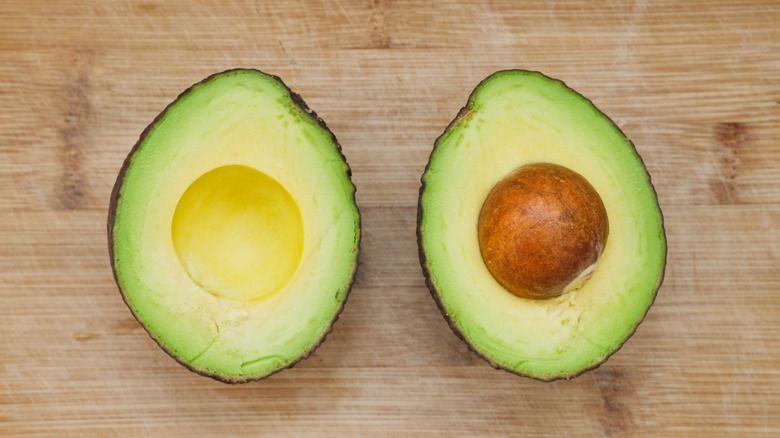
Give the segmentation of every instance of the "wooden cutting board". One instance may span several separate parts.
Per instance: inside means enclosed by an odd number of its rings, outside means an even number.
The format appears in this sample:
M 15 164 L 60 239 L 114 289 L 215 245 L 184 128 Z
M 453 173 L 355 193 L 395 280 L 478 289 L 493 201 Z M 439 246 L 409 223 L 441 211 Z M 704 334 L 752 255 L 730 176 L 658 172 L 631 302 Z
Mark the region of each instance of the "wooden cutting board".
M 0 6 L 0 393 L 0 436 L 418 436 L 780 436 L 780 88 L 780 4 L 776 1 L 503 1 L 461 2 L 376 1 L 270 2 L 98 1 L 72 2 L 5 0 Z M 356 283 L 345 310 L 324 344 L 306 361 L 265 381 L 232 387 L 191 373 L 163 354 L 132 317 L 116 289 L 109 264 L 105 229 L 109 193 L 122 161 L 146 125 L 185 88 L 212 73 L 234 67 L 254 67 L 280 76 L 324 118 L 340 141 L 352 168 L 364 224 L 362 250 Z M 418 182 L 434 141 L 483 77 L 506 67 L 532 69 L 566 81 L 614 119 L 636 145 L 653 178 L 666 221 L 669 249 L 666 279 L 655 304 L 633 338 L 603 366 L 576 379 L 545 384 L 492 369 L 451 333 L 426 289 L 417 259 L 415 234 Z

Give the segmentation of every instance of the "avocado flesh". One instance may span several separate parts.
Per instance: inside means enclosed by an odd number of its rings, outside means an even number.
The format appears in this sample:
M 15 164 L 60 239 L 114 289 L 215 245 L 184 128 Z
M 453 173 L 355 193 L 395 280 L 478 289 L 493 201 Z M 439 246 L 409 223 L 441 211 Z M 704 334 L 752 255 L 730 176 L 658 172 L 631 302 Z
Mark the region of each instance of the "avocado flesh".
M 496 367 L 544 381 L 573 377 L 601 364 L 631 336 L 652 303 L 664 275 L 666 244 L 661 212 L 646 169 L 631 142 L 592 103 L 562 83 L 535 72 L 513 70 L 493 74 L 476 87 L 467 104 L 435 143 L 423 180 L 419 201 L 418 239 L 423 270 L 432 293 L 452 328 L 475 352 Z M 538 162 L 557 164 L 579 173 L 597 190 L 607 210 L 610 233 L 593 275 L 581 288 L 547 300 L 524 299 L 507 292 L 492 276 L 482 260 L 476 231 L 480 210 L 491 189 L 504 177 L 523 165 Z
M 355 274 L 360 236 L 360 220 L 349 170 L 336 139 L 322 121 L 276 77 L 254 70 L 241 69 L 215 74 L 182 93 L 146 130 L 126 160 L 115 185 L 109 216 L 109 244 L 116 281 L 131 312 L 165 351 L 193 371 L 227 382 L 242 382 L 264 378 L 303 359 L 320 344 L 343 308 Z

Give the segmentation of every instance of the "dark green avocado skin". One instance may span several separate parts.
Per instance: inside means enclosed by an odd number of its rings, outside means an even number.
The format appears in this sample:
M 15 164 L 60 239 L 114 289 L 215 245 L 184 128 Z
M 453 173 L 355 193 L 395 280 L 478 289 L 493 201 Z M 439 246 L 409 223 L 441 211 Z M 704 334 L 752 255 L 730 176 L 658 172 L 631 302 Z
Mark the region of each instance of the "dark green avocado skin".
M 426 188 L 424 176 L 428 171 L 431 164 L 431 159 L 441 139 L 471 111 L 470 105 L 472 99 L 483 83 L 495 75 L 507 72 L 520 72 L 535 73 L 548 77 L 542 73 L 537 71 L 517 69 L 509 69 L 495 72 L 480 82 L 470 94 L 466 106 L 462 107 L 455 118 L 447 126 L 443 132 L 435 141 L 422 177 L 418 196 L 416 233 L 418 245 L 418 255 L 426 285 L 437 306 L 455 335 L 463 341 L 474 354 L 484 360 L 495 369 L 506 371 L 512 374 L 544 382 L 551 382 L 557 380 L 570 380 L 597 368 L 606 362 L 608 358 L 615 354 L 636 331 L 638 327 L 643 321 L 656 298 L 664 279 L 666 261 L 668 254 L 668 243 L 665 249 L 662 273 L 655 288 L 650 304 L 645 312 L 637 322 L 633 329 L 612 353 L 590 367 L 583 369 L 576 373 L 566 375 L 554 376 L 548 379 L 527 375 L 499 364 L 480 352 L 479 348 L 468 341 L 457 325 L 448 315 L 440 298 L 440 293 L 434 284 L 425 254 L 422 242 L 422 232 L 421 228 L 425 207 L 421 199 Z M 646 165 L 638 153 L 634 144 L 606 114 L 603 114 L 628 141 L 642 162 L 642 166 L 646 169 Z M 653 191 L 654 197 L 658 204 L 658 195 L 650 179 L 650 174 L 646 173 L 650 187 Z M 665 224 L 663 216 L 661 216 L 661 232 L 666 240 Z M 553 79 L 567 87 L 592 104 L 591 101 L 566 85 L 563 81 Z M 659 212 L 662 211 L 659 203 Z
M 285 369 L 291 368 L 299 362 L 307 358 L 322 344 L 340 315 L 349 296 L 356 277 L 357 262 L 350 276 L 350 280 L 340 307 L 336 312 L 328 330 L 318 342 L 287 365 L 271 374 L 255 378 L 237 379 L 209 372 L 186 363 L 183 359 L 164 347 L 155 334 L 146 329 L 128 303 L 115 269 L 114 245 L 113 232 L 116 210 L 121 193 L 125 175 L 133 156 L 154 126 L 158 124 L 170 107 L 199 86 L 221 75 L 238 71 L 253 71 L 270 77 L 279 82 L 287 92 L 293 102 L 302 112 L 306 114 L 329 134 L 346 167 L 346 173 L 350 180 L 352 175 L 351 170 L 342 151 L 342 147 L 326 124 L 305 102 L 300 95 L 294 92 L 277 76 L 268 74 L 257 69 L 245 68 L 235 68 L 212 74 L 201 81 L 191 86 L 177 96 L 144 130 L 122 164 L 110 196 L 108 211 L 107 232 L 109 255 L 114 278 L 123 300 L 131 311 L 134 317 L 154 341 L 170 356 L 183 366 L 193 372 L 229 384 L 247 383 L 253 381 L 262 380 Z M 361 216 L 355 198 L 356 189 L 352 184 L 352 200 L 358 213 L 356 259 L 359 259 L 361 238 Z

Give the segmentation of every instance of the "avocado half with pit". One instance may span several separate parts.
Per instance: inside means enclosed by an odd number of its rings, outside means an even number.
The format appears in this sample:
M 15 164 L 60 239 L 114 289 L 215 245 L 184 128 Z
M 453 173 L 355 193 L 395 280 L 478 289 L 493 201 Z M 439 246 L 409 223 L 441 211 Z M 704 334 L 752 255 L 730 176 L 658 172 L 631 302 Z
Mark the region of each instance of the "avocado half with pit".
M 611 120 L 585 98 L 561 82 L 535 72 L 513 70 L 494 73 L 478 85 L 461 111 L 436 141 L 423 177 L 418 209 L 418 238 L 421 264 L 432 294 L 454 332 L 494 367 L 544 381 L 572 378 L 603 363 L 633 334 L 653 302 L 662 281 L 666 257 L 666 241 L 661 211 L 648 173 L 634 146 Z
M 287 88 L 279 78 L 256 70 L 238 69 L 215 74 L 186 90 L 148 126 L 126 159 L 112 192 L 108 223 L 109 250 L 116 283 L 134 316 L 161 348 L 192 371 L 234 384 L 264 378 L 307 357 L 325 338 L 343 307 L 356 272 L 360 235 L 360 219 L 349 168 L 334 135 L 300 97 Z

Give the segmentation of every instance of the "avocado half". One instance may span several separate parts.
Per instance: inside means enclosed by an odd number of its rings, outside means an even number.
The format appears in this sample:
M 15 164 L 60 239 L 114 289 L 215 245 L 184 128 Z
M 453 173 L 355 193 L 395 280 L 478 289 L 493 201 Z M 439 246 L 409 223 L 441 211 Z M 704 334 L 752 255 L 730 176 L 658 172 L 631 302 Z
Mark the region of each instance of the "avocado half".
M 497 368 L 543 381 L 572 378 L 601 364 L 628 340 L 651 307 L 663 278 L 667 250 L 662 215 L 650 177 L 634 146 L 611 120 L 585 98 L 561 82 L 532 71 L 510 70 L 497 72 L 482 81 L 472 93 L 466 105 L 436 141 L 424 174 L 419 196 L 417 233 L 420 259 L 428 287 L 453 331 L 478 355 Z M 493 277 L 482 257 L 477 229 L 481 210 L 493 188 L 515 170 L 539 164 L 564 167 L 580 175 L 597 191 L 607 212 L 609 234 L 598 261 L 579 284 L 557 297 L 532 300 L 509 292 Z
M 324 340 L 345 304 L 356 271 L 360 237 L 360 221 L 351 174 L 338 142 L 322 120 L 277 77 L 252 69 L 235 69 L 212 75 L 185 91 L 148 126 L 125 160 L 111 195 L 108 220 L 109 251 L 116 283 L 133 315 L 161 348 L 190 370 L 231 384 L 265 378 L 307 357 Z

